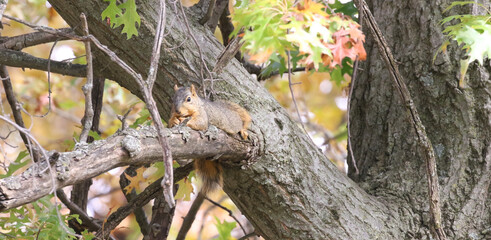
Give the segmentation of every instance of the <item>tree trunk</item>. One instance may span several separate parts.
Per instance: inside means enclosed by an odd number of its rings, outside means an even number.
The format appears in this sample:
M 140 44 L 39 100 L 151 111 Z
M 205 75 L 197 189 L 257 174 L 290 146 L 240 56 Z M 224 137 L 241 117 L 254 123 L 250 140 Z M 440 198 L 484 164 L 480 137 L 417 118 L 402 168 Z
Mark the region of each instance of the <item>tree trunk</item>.
M 392 87 L 382 61 L 378 58 L 372 42 L 368 39 L 369 60 L 365 63 L 357 84 L 353 102 L 352 129 L 353 145 L 361 174 L 355 178 L 359 185 L 352 181 L 335 167 L 297 126 L 271 95 L 233 59 L 214 83 L 215 97 L 235 102 L 245 107 L 251 114 L 253 121 L 251 130 L 260 148 L 259 156 L 248 161 L 245 167 L 225 167 L 224 190 L 255 227 L 257 232 L 267 239 L 391 239 L 430 238 L 428 209 L 424 165 L 407 119 L 407 115 Z M 377 3 L 374 12 L 396 55 L 402 63 L 401 72 L 406 78 L 438 155 L 439 174 L 442 188 L 444 226 L 451 237 L 470 238 L 483 238 L 482 230 L 489 226 L 489 196 L 488 190 L 490 174 L 489 127 L 489 74 L 485 69 L 471 69 L 470 89 L 458 90 L 456 76 L 456 56 L 440 55 L 433 68 L 430 61 L 442 38 L 438 23 L 444 5 L 420 2 L 390 1 Z M 164 42 L 154 94 L 164 120 L 169 116 L 173 84 L 188 85 L 192 82 L 201 86 L 201 71 L 208 78 L 207 70 L 202 67 L 202 60 L 211 70 L 223 48 L 210 31 L 197 23 L 205 11 L 198 7 L 186 9 L 191 32 L 187 31 L 178 5 L 167 2 L 167 35 Z M 108 3 L 98 0 L 77 1 L 50 0 L 51 4 L 72 27 L 79 26 L 79 16 L 82 11 L 87 15 L 90 32 L 143 76 L 147 71 L 157 18 L 156 1 L 140 1 L 137 7 L 142 20 L 138 36 L 128 40 L 117 30 L 110 29 L 100 15 Z M 140 96 L 137 83 L 100 51 L 95 51 L 95 65 L 105 67 L 100 71 L 109 72 L 121 86 Z
M 436 153 L 439 178 L 443 225 L 449 239 L 489 239 L 491 222 L 489 185 L 491 181 L 491 129 L 490 74 L 491 68 L 488 60 L 483 68 L 471 63 L 467 77 L 467 87 L 463 89 L 458 86 L 459 59 L 464 55 L 454 43 L 445 54 L 439 54 L 433 64 L 432 58 L 444 40 L 439 20 L 450 15 L 471 13 L 471 7 L 456 8 L 459 12 L 453 10 L 449 13 L 441 13 L 452 1 L 448 0 L 434 2 L 420 1 L 367 1 L 396 59 L 400 62 L 399 69 L 405 79 L 423 123 Z M 353 170 L 348 175 L 370 194 L 396 204 L 402 221 L 409 223 L 405 238 L 429 239 L 428 187 L 425 174 L 425 163 L 416 139 L 416 134 L 410 126 L 407 112 L 401 102 L 400 97 L 393 89 L 389 73 L 380 58 L 372 37 L 368 36 L 366 46 L 369 59 L 361 64 L 352 99 L 351 111 L 351 126 L 352 146 L 360 173 L 356 176 Z M 489 8 L 491 4 L 487 1 L 480 1 Z

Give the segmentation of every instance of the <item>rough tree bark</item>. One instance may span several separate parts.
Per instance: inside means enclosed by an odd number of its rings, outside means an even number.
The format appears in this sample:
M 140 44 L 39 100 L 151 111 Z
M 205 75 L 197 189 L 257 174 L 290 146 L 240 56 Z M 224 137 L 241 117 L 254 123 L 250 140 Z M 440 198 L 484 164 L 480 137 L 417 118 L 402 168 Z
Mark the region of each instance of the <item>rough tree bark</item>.
M 448 15 L 477 13 L 473 7 L 456 8 L 449 13 L 441 13 L 452 1 L 448 0 L 428 2 L 429 1 L 367 1 L 396 58 L 400 62 L 399 69 L 405 79 L 437 156 L 443 225 L 449 239 L 490 239 L 491 221 L 489 185 L 491 181 L 491 83 L 490 78 L 491 66 L 488 59 L 483 68 L 473 64 L 468 73 L 466 89 L 458 88 L 458 78 L 459 60 L 464 54 L 455 45 L 445 54 L 439 54 L 433 64 L 432 57 L 443 42 L 442 27 L 438 22 Z M 430 218 L 428 212 L 427 185 L 424 159 L 417 144 L 415 133 L 410 127 L 406 111 L 397 93 L 393 91 L 389 73 L 381 61 L 375 44 L 369 35 L 366 45 L 369 60 L 361 63 L 361 70 L 355 86 L 351 109 L 352 146 L 360 173 L 356 176 L 352 170 L 348 175 L 370 194 L 398 205 L 401 220 L 410 223 L 405 238 L 428 239 L 430 235 L 428 227 Z M 490 8 L 489 1 L 478 1 Z
M 232 100 L 248 109 L 253 119 L 252 131 L 260 148 L 259 155 L 242 168 L 226 167 L 224 175 L 224 190 L 255 227 L 257 232 L 268 239 L 430 239 L 428 209 L 424 165 L 407 119 L 407 115 L 391 85 L 382 61 L 378 59 L 372 42 L 368 39 L 367 46 L 369 57 L 357 83 L 353 105 L 352 125 L 353 147 L 361 172 L 359 176 L 352 176 L 359 184 L 340 173 L 289 117 L 273 98 L 234 60 L 223 70 L 215 84 L 216 98 Z M 449 237 L 484 239 L 489 223 L 489 188 L 491 158 L 489 149 L 490 133 L 489 68 L 470 69 L 470 88 L 461 90 L 457 88 L 456 71 L 456 55 L 443 55 L 431 66 L 431 56 L 443 39 L 437 23 L 446 4 L 417 1 L 384 1 L 373 4 L 372 9 L 394 52 L 401 62 L 401 72 L 407 80 L 419 111 L 438 155 L 438 163 L 442 189 L 444 226 Z M 142 21 L 138 37 L 127 40 L 116 30 L 111 30 L 99 16 L 108 3 L 98 0 L 77 1 L 49 0 L 53 6 L 72 27 L 79 26 L 79 16 L 82 11 L 87 15 L 90 32 L 139 72 L 146 73 L 158 14 L 154 7 L 157 1 L 141 1 L 138 8 Z M 177 8 L 169 1 L 167 15 L 168 31 L 162 51 L 160 69 L 154 91 L 161 113 L 166 119 L 170 111 L 170 98 L 173 84 L 201 84 L 202 61 Z M 195 7 L 187 11 L 191 30 L 201 49 L 203 60 L 210 70 L 223 48 L 208 29 L 196 23 L 204 14 L 202 9 Z M 121 85 L 139 96 L 138 85 L 106 56 L 95 51 L 95 64 L 103 67 Z

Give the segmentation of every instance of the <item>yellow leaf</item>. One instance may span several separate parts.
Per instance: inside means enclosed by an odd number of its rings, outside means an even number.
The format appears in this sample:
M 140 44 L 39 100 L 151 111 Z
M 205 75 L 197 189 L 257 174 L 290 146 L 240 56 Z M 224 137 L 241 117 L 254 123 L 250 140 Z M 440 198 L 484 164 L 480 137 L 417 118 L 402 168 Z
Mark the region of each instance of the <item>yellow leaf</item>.
M 181 0 L 181 4 L 186 7 L 190 7 L 198 3 L 200 1 L 198 0 Z
M 138 190 L 140 190 L 140 184 L 146 181 L 144 177 L 143 178 L 143 174 L 146 169 L 143 167 L 140 168 L 136 170 L 136 175 L 132 177 L 125 173 L 124 173 L 129 182 L 130 182 L 129 185 L 124 188 L 126 194 L 130 193 L 133 189 Z
M 184 178 L 177 183 L 179 186 L 178 190 L 176 194 L 176 199 L 180 199 L 186 201 L 190 201 L 191 198 L 190 197 L 194 189 L 192 185 L 190 180 L 188 178 Z

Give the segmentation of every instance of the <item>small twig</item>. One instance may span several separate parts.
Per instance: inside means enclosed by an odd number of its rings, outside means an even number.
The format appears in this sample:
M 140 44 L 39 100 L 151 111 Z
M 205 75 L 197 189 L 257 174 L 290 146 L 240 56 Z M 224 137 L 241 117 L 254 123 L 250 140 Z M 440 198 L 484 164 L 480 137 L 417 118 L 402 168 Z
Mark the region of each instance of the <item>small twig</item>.
M 351 158 L 352 163 L 355 170 L 355 174 L 359 176 L 359 169 L 358 169 L 353 150 L 352 151 L 351 134 L 350 120 L 351 100 L 352 96 L 356 78 L 358 74 L 358 68 L 359 62 L 358 57 L 357 55 L 353 68 L 353 72 L 351 81 L 350 88 L 347 105 L 347 120 L 348 148 L 349 154 Z M 360 30 L 363 30 L 363 11 L 359 11 L 359 18 Z M 328 6 L 327 3 L 326 6 Z
M 195 219 L 196 215 L 198 211 L 205 199 L 205 195 L 204 195 L 200 192 L 199 192 L 192 204 L 188 212 L 184 218 L 180 229 L 179 230 L 176 240 L 184 240 Z
M 268 74 L 262 75 L 261 73 L 258 77 L 259 82 L 260 81 L 267 80 L 267 79 L 280 74 L 279 69 Z M 292 73 L 295 72 L 304 72 L 306 68 L 304 67 L 298 67 L 294 69 L 292 69 Z
M 180 4 L 180 11 L 184 20 L 184 23 L 186 27 L 188 33 L 191 37 L 197 48 L 200 57 L 201 63 L 200 65 L 201 71 L 200 71 L 202 83 L 203 92 L 205 97 L 207 96 L 206 91 L 206 86 L 204 80 L 205 78 L 203 72 L 203 67 L 207 72 L 211 80 L 211 88 L 213 92 L 213 75 L 209 69 L 204 59 L 201 47 L 197 41 L 193 33 L 190 28 L 182 3 L 178 3 Z
M 124 70 L 134 78 L 139 85 L 142 91 L 144 100 L 146 103 L 152 118 L 154 124 L 158 133 L 158 138 L 163 150 L 163 154 L 165 169 L 164 179 L 162 183 L 164 187 L 164 193 L 166 197 L 166 200 L 171 208 L 176 204 L 173 195 L 173 176 L 172 157 L 167 139 L 163 131 L 164 127 L 160 120 L 160 116 L 157 107 L 156 103 L 152 95 L 151 88 L 153 85 L 152 81 L 145 82 L 140 74 L 138 73 L 122 60 L 112 51 L 106 46 L 101 43 L 93 35 L 88 35 L 87 38 L 91 40 L 97 47 L 105 53 Z M 165 17 L 165 1 L 160 1 L 159 22 L 158 26 L 162 30 L 156 30 L 156 32 L 160 34 L 155 36 L 157 38 L 163 37 L 164 30 L 163 32 Z M 161 40 L 156 40 L 154 44 L 158 44 L 162 42 Z M 160 47 L 154 47 L 153 50 L 160 49 Z M 154 69 L 157 63 L 153 63 Z M 158 61 L 157 57 L 152 60 Z
M 11 239 L 17 239 L 17 236 L 14 236 L 6 233 L 0 232 L 0 236 L 1 235 L 5 236 Z
M 52 28 L 45 26 L 40 26 L 33 24 L 27 22 L 21 19 L 7 15 L 4 14 L 3 17 L 17 22 L 25 25 L 33 29 L 41 32 L 45 32 L 53 34 L 59 36 L 64 37 L 75 40 L 81 41 L 85 40 L 83 39 L 85 38 L 72 33 L 68 33 L 61 30 Z
M 204 219 L 205 219 L 208 214 L 217 206 L 214 205 L 212 205 L 206 209 L 202 214 L 201 218 Z M 205 222 L 203 221 L 201 221 L 200 230 L 199 228 L 198 235 L 198 240 L 201 240 L 201 236 L 205 225 Z M 228 199 L 228 196 L 224 195 L 216 202 L 221 203 L 227 199 Z
M 51 64 L 51 58 L 53 51 L 55 47 L 58 42 L 58 40 L 55 40 L 52 47 L 51 47 L 47 61 L 47 72 L 48 90 L 48 108 L 47 112 L 41 115 L 32 115 L 35 117 L 43 118 L 49 114 L 51 110 L 52 101 L 51 96 L 52 93 L 51 88 L 51 70 L 50 72 Z
M 43 222 L 43 223 L 39 228 L 37 232 L 36 237 L 35 239 L 38 240 L 39 238 L 39 236 L 46 223 L 47 222 Z
M 166 19 L 166 0 L 160 1 L 160 10 L 158 24 L 156 30 L 152 52 L 151 61 L 148 73 L 147 84 L 151 92 L 155 81 L 158 68 L 158 64 L 160 59 L 160 53 L 161 47 L 163 40 L 165 31 Z
M 347 122 L 348 146 L 349 154 L 351 157 L 352 164 L 355 170 L 355 174 L 359 176 L 359 172 L 352 148 L 351 138 L 350 125 L 350 108 L 351 99 L 353 92 L 354 86 L 357 75 L 359 62 L 358 57 L 357 57 L 354 64 L 354 68 L 351 81 L 350 88 L 347 105 Z
M 171 151 L 166 137 L 164 131 L 164 126 L 161 120 L 157 105 L 153 96 L 152 91 L 156 76 L 158 63 L 160 58 L 160 51 L 164 33 L 165 32 L 166 8 L 166 4 L 164 0 L 160 1 L 159 16 L 154 43 L 150 66 L 148 76 L 146 83 L 142 82 L 139 82 L 140 88 L 142 90 L 144 98 L 158 134 L 158 139 L 163 151 L 163 160 L 165 168 L 165 173 L 161 184 L 164 190 L 163 194 L 170 209 L 175 208 L 175 202 L 173 190 L 174 183 L 172 159 Z
M 291 56 L 290 57 L 290 52 L 288 49 L 287 54 L 287 59 L 288 75 L 289 87 L 292 99 L 298 116 L 299 121 L 304 131 L 311 141 L 313 142 L 313 141 L 307 131 L 301 117 L 296 100 L 293 90 L 292 86 L 293 86 L 291 78 L 292 72 L 290 60 Z
M 229 216 L 233 218 L 239 225 L 245 235 L 247 235 L 247 233 L 245 229 L 238 219 L 234 216 L 231 210 L 216 202 L 212 200 L 207 197 L 204 198 L 209 201 L 209 202 L 222 209 L 228 212 Z
M 134 106 L 131 107 L 131 108 L 127 110 L 127 111 L 123 116 L 119 115 L 117 115 L 118 120 L 120 120 L 122 124 L 121 129 L 121 131 L 123 131 L 128 128 L 128 122 L 127 124 L 126 119 L 131 111 L 133 110 Z
M 86 143 L 89 135 L 89 132 L 92 127 L 94 112 L 92 101 L 93 76 L 92 55 L 91 50 L 91 46 L 89 41 L 84 41 L 85 46 L 87 66 L 87 73 L 86 84 L 81 88 L 85 96 L 85 111 L 83 119 L 83 127 L 80 136 L 80 142 Z M 80 18 L 82 22 L 84 36 L 89 36 L 89 31 L 86 17 L 84 13 L 80 13 Z

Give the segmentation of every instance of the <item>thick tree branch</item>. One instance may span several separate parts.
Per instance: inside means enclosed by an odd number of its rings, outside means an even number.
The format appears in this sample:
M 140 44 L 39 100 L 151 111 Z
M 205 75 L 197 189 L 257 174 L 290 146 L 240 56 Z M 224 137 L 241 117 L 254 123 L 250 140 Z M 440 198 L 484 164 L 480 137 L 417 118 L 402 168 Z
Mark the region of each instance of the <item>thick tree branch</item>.
M 70 38 L 63 36 L 59 36 L 59 35 L 46 32 L 32 32 L 34 33 L 29 33 L 11 37 L 4 39 L 0 45 L 0 48 L 6 49 L 17 50 L 21 50 L 21 49 L 37 45 L 56 41 L 57 40 L 61 41 L 62 40 L 67 40 Z M 72 28 L 63 28 L 58 30 L 67 34 L 73 34 Z
M 167 239 L 174 215 L 176 208 L 176 206 L 170 209 L 167 203 L 166 203 L 164 195 L 158 194 L 155 198 L 153 207 L 152 208 L 152 219 L 150 223 L 150 227 L 148 237 L 149 240 L 154 240 Z M 178 184 L 174 184 L 173 192 L 177 194 Z
M 98 175 L 116 167 L 128 165 L 142 165 L 155 162 L 162 158 L 162 151 L 153 128 L 144 127 L 140 130 L 128 129 L 105 140 L 97 141 L 92 144 L 80 144 L 75 151 L 62 153 L 56 162 L 51 164 L 56 168 L 56 179 L 54 184 L 52 181 L 45 161 L 34 164 L 22 174 L 0 180 L 0 209 L 4 210 L 19 206 L 36 200 L 50 193 L 53 188 L 53 184 L 58 188 L 74 184 Z M 252 157 L 257 149 L 248 142 L 241 141 L 238 137 L 234 138 L 221 131 L 213 133 L 209 131 L 204 135 L 183 126 L 179 131 L 178 127 L 171 129 L 164 129 L 164 133 L 168 136 L 174 159 L 205 158 L 221 155 L 221 161 L 238 161 Z
M 195 219 L 197 213 L 205 199 L 205 195 L 204 195 L 200 192 L 199 192 L 192 204 L 187 214 L 184 218 L 183 220 L 177 236 L 175 240 L 184 240 Z
M 49 70 L 48 69 L 48 59 L 38 58 L 26 53 L 18 51 L 6 49 L 0 49 L 0 64 L 12 67 L 28 68 L 33 69 L 45 71 Z M 63 62 L 55 61 L 51 60 L 50 72 L 77 77 L 86 77 L 86 65 L 74 64 L 67 62 Z

